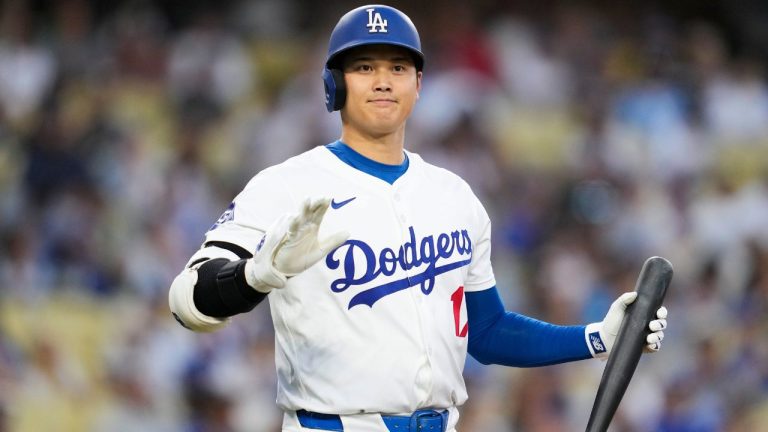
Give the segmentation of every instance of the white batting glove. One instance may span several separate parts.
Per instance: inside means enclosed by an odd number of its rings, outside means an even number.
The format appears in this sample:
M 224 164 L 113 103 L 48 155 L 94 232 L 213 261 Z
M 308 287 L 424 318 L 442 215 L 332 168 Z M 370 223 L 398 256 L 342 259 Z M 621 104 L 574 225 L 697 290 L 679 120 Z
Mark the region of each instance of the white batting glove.
M 634 302 L 637 297 L 637 292 L 628 292 L 623 294 L 616 300 L 611 305 L 603 321 L 587 325 L 585 333 L 589 349 L 593 356 L 602 360 L 607 359 L 614 344 L 626 311 L 627 306 Z M 664 335 L 663 331 L 667 326 L 666 320 L 668 312 L 665 306 L 661 306 L 657 311 L 657 319 L 650 321 L 648 327 L 651 332 L 647 337 L 644 352 L 659 352 Z
M 318 235 L 320 224 L 330 204 L 330 198 L 306 199 L 299 214 L 287 214 L 280 217 L 268 228 L 256 254 L 246 263 L 245 274 L 247 283 L 258 291 L 267 293 L 276 288 L 284 287 L 287 279 L 306 270 L 348 239 L 349 233 L 345 231 L 338 232 L 320 241 Z

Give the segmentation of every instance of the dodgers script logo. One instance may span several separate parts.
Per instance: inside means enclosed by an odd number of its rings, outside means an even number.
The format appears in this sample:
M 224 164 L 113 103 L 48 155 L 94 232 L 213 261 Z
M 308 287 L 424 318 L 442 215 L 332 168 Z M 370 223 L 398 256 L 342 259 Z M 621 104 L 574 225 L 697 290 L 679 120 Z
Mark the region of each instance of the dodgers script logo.
M 365 26 L 369 28 L 369 33 L 387 33 L 388 20 L 383 19 L 379 12 L 374 13 L 375 9 L 374 8 L 365 9 L 368 13 L 368 24 Z
M 344 277 L 334 280 L 330 287 L 333 292 L 340 293 L 353 286 L 366 284 L 375 280 L 380 276 L 391 276 L 399 269 L 405 271 L 415 269 L 421 273 L 379 285 L 357 293 L 350 301 L 348 309 L 361 303 L 372 307 L 375 302 L 386 296 L 419 284 L 422 292 L 427 295 L 433 291 L 436 276 L 470 264 L 472 252 L 472 246 L 469 234 L 466 230 L 457 230 L 450 233 L 442 233 L 436 236 L 430 235 L 422 238 L 418 241 L 413 227 L 409 227 L 410 239 L 396 250 L 385 248 L 377 253 L 366 243 L 360 240 L 350 239 L 326 256 L 326 264 L 329 269 L 343 268 Z M 359 265 L 366 270 L 361 276 L 357 271 Z M 459 261 L 445 262 L 458 254 Z

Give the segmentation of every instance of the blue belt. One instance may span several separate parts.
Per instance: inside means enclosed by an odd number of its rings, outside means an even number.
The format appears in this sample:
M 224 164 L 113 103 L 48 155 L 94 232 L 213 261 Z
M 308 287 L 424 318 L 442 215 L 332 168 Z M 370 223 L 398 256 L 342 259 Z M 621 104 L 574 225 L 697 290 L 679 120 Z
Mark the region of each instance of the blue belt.
M 384 423 L 390 432 L 445 432 L 447 427 L 448 419 L 448 410 L 439 411 L 426 409 L 427 410 L 419 410 L 408 416 L 381 415 Z M 303 410 L 298 410 L 297 415 L 300 425 L 305 428 L 320 430 L 344 432 L 343 425 L 339 415 L 315 413 Z

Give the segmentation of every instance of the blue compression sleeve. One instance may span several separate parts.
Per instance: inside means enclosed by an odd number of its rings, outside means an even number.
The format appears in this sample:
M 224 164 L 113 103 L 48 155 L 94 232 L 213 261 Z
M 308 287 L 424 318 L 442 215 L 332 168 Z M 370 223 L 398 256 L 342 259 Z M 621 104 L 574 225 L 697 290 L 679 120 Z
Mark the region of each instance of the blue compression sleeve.
M 468 318 L 468 353 L 482 363 L 521 367 L 531 367 L 548 365 L 584 359 L 592 357 L 584 336 L 585 326 L 560 326 L 551 324 L 505 310 L 497 289 L 494 287 L 480 292 L 469 292 L 465 294 Z

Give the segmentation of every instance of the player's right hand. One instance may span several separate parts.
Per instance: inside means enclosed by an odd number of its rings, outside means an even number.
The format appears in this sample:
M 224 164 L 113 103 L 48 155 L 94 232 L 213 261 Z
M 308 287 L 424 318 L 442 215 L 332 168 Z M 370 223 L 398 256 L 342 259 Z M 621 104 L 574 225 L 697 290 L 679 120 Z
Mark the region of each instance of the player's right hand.
M 273 262 L 277 270 L 289 277 L 300 273 L 313 265 L 343 243 L 349 238 L 349 233 L 345 231 L 335 233 L 320 241 L 318 237 L 319 227 L 331 201 L 327 197 L 313 200 L 307 199 L 304 203 L 300 214 L 291 218 L 287 234 L 276 250 Z
M 330 199 L 326 198 L 306 199 L 299 214 L 284 214 L 268 228 L 254 257 L 247 262 L 245 270 L 247 282 L 258 291 L 267 292 L 274 288 L 283 288 L 288 277 L 294 276 L 306 270 L 348 239 L 349 233 L 345 231 L 334 233 L 321 241 L 318 237 L 319 227 L 330 204 Z

